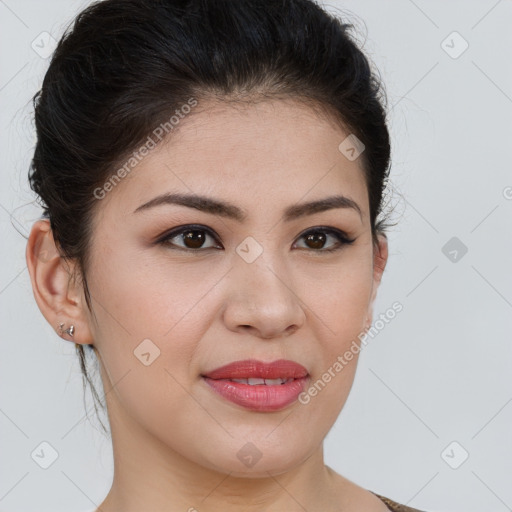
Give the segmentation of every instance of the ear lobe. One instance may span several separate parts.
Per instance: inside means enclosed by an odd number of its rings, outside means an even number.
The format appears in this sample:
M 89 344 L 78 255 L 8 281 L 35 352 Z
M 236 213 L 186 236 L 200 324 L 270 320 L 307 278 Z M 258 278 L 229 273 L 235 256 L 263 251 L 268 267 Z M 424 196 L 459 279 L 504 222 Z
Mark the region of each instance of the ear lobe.
M 374 248 L 373 267 L 373 275 L 372 292 L 365 326 L 366 330 L 370 328 L 373 320 L 373 305 L 376 298 L 377 292 L 382 279 L 382 276 L 386 266 L 388 258 L 388 243 L 386 235 L 382 233 L 378 233 L 378 245 Z
M 40 310 L 46 319 L 59 335 L 65 339 L 76 343 L 87 344 L 93 343 L 84 308 L 83 293 L 82 287 L 78 285 L 73 277 L 74 267 L 62 258 L 56 246 L 48 220 L 38 220 L 32 227 L 26 247 L 26 260 L 31 280 L 34 296 Z M 63 330 L 69 329 L 72 324 L 74 327 L 74 336 L 59 332 L 59 326 L 62 322 L 64 325 Z

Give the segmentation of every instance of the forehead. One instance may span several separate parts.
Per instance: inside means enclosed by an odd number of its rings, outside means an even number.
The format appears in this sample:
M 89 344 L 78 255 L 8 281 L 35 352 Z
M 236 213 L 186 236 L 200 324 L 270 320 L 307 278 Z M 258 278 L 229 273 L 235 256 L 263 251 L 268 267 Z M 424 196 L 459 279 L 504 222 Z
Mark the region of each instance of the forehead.
M 250 211 L 252 206 L 259 210 L 266 201 L 265 209 L 303 200 L 313 200 L 337 193 L 341 193 L 357 201 L 363 213 L 368 209 L 366 188 L 361 159 L 349 160 L 338 148 L 348 135 L 332 118 L 328 118 L 305 104 L 290 100 L 274 100 L 248 104 L 199 104 L 193 114 L 180 120 L 179 128 L 148 153 L 107 197 L 115 205 L 121 206 L 124 214 L 132 213 L 136 208 L 157 194 L 179 191 L 227 199 L 248 206 L 243 210 Z

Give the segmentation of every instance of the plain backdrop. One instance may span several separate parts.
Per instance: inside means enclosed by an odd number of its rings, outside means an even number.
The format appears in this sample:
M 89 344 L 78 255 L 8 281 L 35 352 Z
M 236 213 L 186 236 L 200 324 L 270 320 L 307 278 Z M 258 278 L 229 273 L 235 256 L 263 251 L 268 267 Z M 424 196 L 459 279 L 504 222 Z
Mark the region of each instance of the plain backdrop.
M 512 353 L 510 335 L 512 324 L 512 143 L 512 2 L 491 0 L 349 0 L 322 4 L 356 25 L 361 44 L 381 73 L 388 94 L 393 151 L 391 203 L 398 225 L 389 232 L 390 257 L 375 307 L 375 318 L 398 300 L 404 309 L 363 348 L 351 396 L 325 442 L 325 463 L 365 488 L 427 511 L 466 512 L 512 510 Z M 25 261 L 25 237 L 40 212 L 27 185 L 27 171 L 35 144 L 30 99 L 40 86 L 53 44 L 76 13 L 89 2 L 70 0 L 1 0 L 0 5 L 0 92 L 1 152 L 0 217 L 1 240 L 0 291 L 1 336 L 0 381 L 0 512 L 79 512 L 93 509 L 109 491 L 112 477 L 111 442 L 100 434 L 89 393 L 86 402 L 92 422 L 86 421 L 81 376 L 73 344 L 61 340 L 40 314 L 33 297 Z M 46 470 L 38 464 L 36 454 L 44 450 L 57 458 Z

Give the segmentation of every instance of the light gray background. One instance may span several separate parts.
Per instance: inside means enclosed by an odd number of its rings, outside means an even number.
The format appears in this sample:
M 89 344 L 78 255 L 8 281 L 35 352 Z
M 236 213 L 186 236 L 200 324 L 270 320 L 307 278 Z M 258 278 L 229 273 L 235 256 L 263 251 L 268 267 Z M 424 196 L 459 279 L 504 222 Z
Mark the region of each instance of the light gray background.
M 390 232 L 390 258 L 375 308 L 376 317 L 398 299 L 404 310 L 364 347 L 351 396 L 325 443 L 326 463 L 358 484 L 408 505 L 430 511 L 512 511 L 512 394 L 510 333 L 512 325 L 512 154 L 512 1 L 349 0 L 324 4 L 330 9 L 350 13 L 368 52 L 380 70 L 389 94 L 393 155 L 392 177 L 394 190 L 391 200 L 399 225 Z M 1 344 L 0 373 L 1 396 L 0 405 L 0 511 L 86 511 L 100 503 L 110 488 L 112 473 L 111 444 L 85 419 L 80 372 L 73 345 L 60 339 L 43 318 L 34 301 L 24 258 L 25 240 L 12 225 L 25 235 L 38 215 L 26 178 L 34 141 L 29 100 L 39 87 L 48 62 L 30 46 L 35 39 L 40 54 L 49 48 L 40 34 L 46 31 L 58 39 L 70 19 L 89 2 L 0 0 L 0 64 L 1 162 L 0 217 L 2 256 L 0 271 Z M 53 445 L 60 457 L 45 471 L 30 456 L 43 440 Z M 454 236 L 469 250 L 454 263 L 441 249 Z M 470 44 L 458 58 L 452 58 L 462 47 L 455 30 Z M 470 457 L 456 469 L 449 467 L 461 462 L 465 449 Z M 443 452 L 453 440 L 459 444 Z

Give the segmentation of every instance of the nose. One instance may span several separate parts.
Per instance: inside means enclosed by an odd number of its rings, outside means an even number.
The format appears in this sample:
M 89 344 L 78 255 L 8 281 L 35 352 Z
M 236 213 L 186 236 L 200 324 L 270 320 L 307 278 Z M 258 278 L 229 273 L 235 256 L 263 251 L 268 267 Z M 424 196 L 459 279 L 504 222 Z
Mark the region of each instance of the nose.
M 231 331 L 239 333 L 251 332 L 255 336 L 265 339 L 288 336 L 298 330 L 303 324 L 305 320 L 305 313 L 300 299 L 295 292 L 293 280 L 283 266 L 270 265 L 268 261 L 261 257 L 252 263 L 248 263 L 240 258 L 234 262 L 234 266 L 228 274 L 228 291 L 223 316 L 225 324 Z

